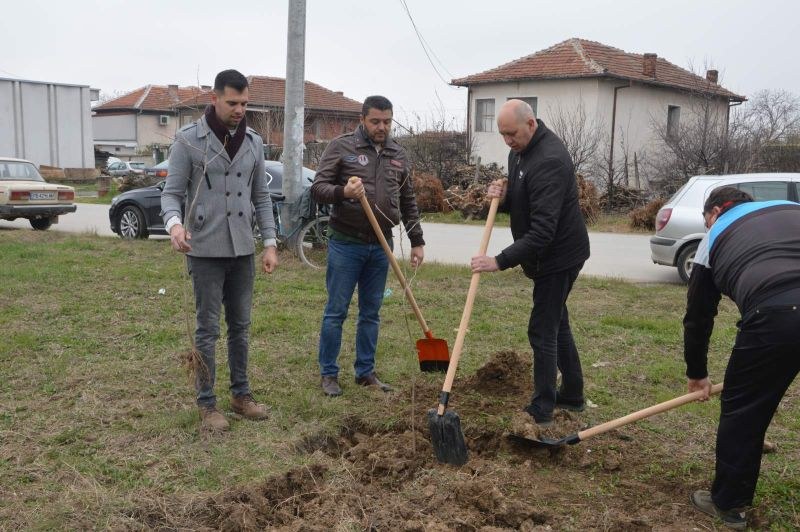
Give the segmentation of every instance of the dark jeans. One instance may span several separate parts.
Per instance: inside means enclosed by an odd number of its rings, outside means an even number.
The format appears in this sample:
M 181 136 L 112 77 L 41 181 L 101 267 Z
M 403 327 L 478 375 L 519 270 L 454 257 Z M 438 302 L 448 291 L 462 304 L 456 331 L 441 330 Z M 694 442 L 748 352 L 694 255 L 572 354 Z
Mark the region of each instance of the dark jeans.
M 358 306 L 359 310 L 356 333 L 355 378 L 362 377 L 374 371 L 380 319 L 379 311 L 382 305 L 389 263 L 388 259 L 380 244 L 363 244 L 331 239 L 328 245 L 328 258 L 326 280 L 328 299 L 323 315 L 318 354 L 321 376 L 337 376 L 339 371 L 337 361 L 341 346 L 342 326 L 348 314 L 348 309 L 356 286 L 358 286 Z
M 533 375 L 534 389 L 530 404 L 526 409 L 538 423 L 552 420 L 557 390 L 557 373 L 560 369 L 562 376 L 561 388 L 558 392 L 559 398 L 572 403 L 580 403 L 584 402 L 582 368 L 569 323 L 569 316 L 566 304 L 569 294 L 583 264 L 573 268 L 535 279 L 533 291 L 533 303 L 528 328 L 528 338 L 533 351 Z
M 727 510 L 751 505 L 759 474 L 764 437 L 776 409 L 786 391 L 800 370 L 800 314 L 799 305 L 783 305 L 760 309 L 743 320 L 726 370 L 721 398 L 721 412 L 716 445 L 716 473 L 712 488 L 712 499 L 720 509 Z
M 249 394 L 250 390 L 247 375 L 250 318 L 255 270 L 254 254 L 232 258 L 204 258 L 187 256 L 188 267 L 193 283 L 196 308 L 195 345 L 208 369 L 207 379 L 199 371 L 195 382 L 198 406 L 212 406 L 216 404 L 216 397 L 214 393 L 215 373 L 215 348 L 220 332 L 220 309 L 224 304 L 227 329 L 228 362 L 230 371 L 230 392 L 235 396 Z

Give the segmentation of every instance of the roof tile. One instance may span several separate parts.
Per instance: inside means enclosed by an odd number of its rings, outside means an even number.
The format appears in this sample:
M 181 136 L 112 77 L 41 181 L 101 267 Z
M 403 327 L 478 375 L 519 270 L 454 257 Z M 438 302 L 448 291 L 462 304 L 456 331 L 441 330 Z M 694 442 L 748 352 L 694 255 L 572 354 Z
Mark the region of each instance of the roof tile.
M 631 53 L 593 41 L 583 39 L 573 38 L 557 44 L 551 47 L 483 72 L 451 80 L 452 85 L 465 86 L 486 83 L 531 79 L 565 79 L 587 77 L 610 77 L 627 79 L 644 83 L 695 91 L 722 96 L 735 101 L 744 101 L 745 97 L 734 93 L 691 72 L 677 66 L 662 58 L 657 58 L 656 75 L 652 77 L 643 74 L 643 55 Z

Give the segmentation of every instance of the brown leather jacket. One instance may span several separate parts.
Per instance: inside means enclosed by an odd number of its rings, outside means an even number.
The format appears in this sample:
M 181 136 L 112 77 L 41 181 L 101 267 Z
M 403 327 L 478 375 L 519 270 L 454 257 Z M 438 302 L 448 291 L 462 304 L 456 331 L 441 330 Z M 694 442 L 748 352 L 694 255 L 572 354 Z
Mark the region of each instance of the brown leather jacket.
M 377 238 L 363 210 L 359 200 L 344 198 L 344 187 L 350 177 L 356 176 L 362 179 L 366 194 L 386 237 L 391 237 L 391 229 L 402 220 L 412 246 L 416 247 L 424 244 L 410 172 L 404 149 L 390 137 L 379 154 L 360 125 L 353 133 L 345 134 L 331 141 L 323 153 L 311 191 L 313 198 L 319 203 L 332 204 L 331 228 L 369 243 L 377 243 Z

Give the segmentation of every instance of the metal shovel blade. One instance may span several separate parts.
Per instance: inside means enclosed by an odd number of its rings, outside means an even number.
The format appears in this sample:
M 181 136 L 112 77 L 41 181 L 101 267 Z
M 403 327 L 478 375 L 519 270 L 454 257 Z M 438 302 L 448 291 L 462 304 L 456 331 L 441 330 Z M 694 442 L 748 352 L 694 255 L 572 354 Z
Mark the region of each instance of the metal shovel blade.
M 509 433 L 508 438 L 516 442 L 529 446 L 537 448 L 556 448 L 568 445 L 573 445 L 581 441 L 577 434 L 558 439 L 544 438 L 540 437 L 535 439 L 517 434 Z
M 432 338 L 424 338 L 416 340 L 416 347 L 421 371 L 430 372 L 446 372 L 449 365 L 450 356 L 448 346 L 446 340 L 430 337 Z
M 432 443 L 437 459 L 440 463 L 446 463 L 458 466 L 464 465 L 468 459 L 468 453 L 459 417 L 454 411 L 447 411 L 440 416 L 437 409 L 430 409 L 427 414 Z

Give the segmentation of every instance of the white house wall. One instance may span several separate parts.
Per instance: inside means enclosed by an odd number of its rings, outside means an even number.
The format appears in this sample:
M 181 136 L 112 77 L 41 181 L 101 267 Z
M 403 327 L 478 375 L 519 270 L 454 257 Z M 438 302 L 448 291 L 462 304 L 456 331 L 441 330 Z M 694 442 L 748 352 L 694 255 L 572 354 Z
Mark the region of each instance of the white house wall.
M 38 165 L 48 165 L 69 168 L 88 168 L 94 166 L 90 101 L 92 97 L 92 90 L 87 86 L 69 85 L 9 79 L 0 79 L 0 155 L 28 159 Z
M 138 144 L 140 151 L 148 146 L 153 145 L 170 146 L 173 141 L 179 126 L 179 121 L 178 116 L 169 115 L 168 122 L 165 126 L 160 124 L 160 115 L 156 114 L 142 114 L 137 116 L 138 130 Z
M 483 84 L 472 87 L 470 93 L 470 130 L 474 154 L 480 156 L 482 164 L 495 163 L 505 168 L 507 164 L 509 149 L 497 131 L 496 116 L 501 105 L 511 98 L 530 97 L 537 97 L 537 117 L 549 124 L 552 112 L 556 112 L 559 107 L 568 108 L 583 98 L 587 116 L 593 116 L 598 110 L 598 82 L 595 78 L 584 80 L 563 80 L 529 81 Z M 495 102 L 495 121 L 490 132 L 475 132 L 476 110 L 476 100 L 493 98 Z
M 102 114 L 93 116 L 92 118 L 94 134 L 95 139 L 109 141 L 136 142 L 136 115 L 128 112 L 127 114 L 111 115 Z
M 503 167 L 507 167 L 508 148 L 497 131 L 496 115 L 501 105 L 509 98 L 537 97 L 537 116 L 548 125 L 553 125 L 553 116 L 566 110 L 578 108 L 582 100 L 587 121 L 595 120 L 602 124 L 605 138 L 601 144 L 607 150 L 611 132 L 614 86 L 626 86 L 617 91 L 617 106 L 615 128 L 615 163 L 619 169 L 627 150 L 630 166 L 635 152 L 640 161 L 655 149 L 658 137 L 654 132 L 654 123 L 666 124 L 668 105 L 681 107 L 680 124 L 687 124 L 698 107 L 699 99 L 683 91 L 634 83 L 629 87 L 627 81 L 592 78 L 582 79 L 511 82 L 476 85 L 470 89 L 470 130 L 473 154 L 481 157 L 482 164 L 495 163 Z M 490 132 L 476 132 L 476 100 L 493 98 L 495 102 L 495 121 Z M 716 109 L 723 121 L 727 111 L 727 101 L 717 100 Z

